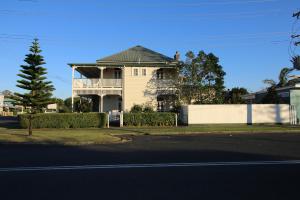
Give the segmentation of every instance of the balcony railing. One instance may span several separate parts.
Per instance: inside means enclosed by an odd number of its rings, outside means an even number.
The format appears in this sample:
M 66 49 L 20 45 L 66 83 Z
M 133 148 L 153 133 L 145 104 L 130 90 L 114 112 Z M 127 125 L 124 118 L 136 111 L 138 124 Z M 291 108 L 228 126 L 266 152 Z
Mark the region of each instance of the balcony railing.
M 93 88 L 110 87 L 122 87 L 122 79 L 87 79 L 73 79 L 73 88 Z

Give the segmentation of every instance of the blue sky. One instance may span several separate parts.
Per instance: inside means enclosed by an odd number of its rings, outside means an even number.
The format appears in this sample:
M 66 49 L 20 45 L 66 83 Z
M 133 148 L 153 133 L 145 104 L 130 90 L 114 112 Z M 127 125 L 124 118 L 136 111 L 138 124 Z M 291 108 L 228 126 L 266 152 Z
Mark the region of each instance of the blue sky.
M 48 77 L 54 84 L 56 88 L 54 96 L 64 98 L 71 96 L 71 70 L 66 64 L 72 62 L 93 62 L 97 59 L 120 51 L 136 45 L 141 45 L 172 57 L 177 49 L 183 55 L 189 50 L 196 52 L 202 50 L 213 53 L 220 58 L 220 62 L 227 74 L 225 78 L 225 85 L 229 88 L 237 86 L 245 87 L 251 91 L 255 91 L 264 87 L 262 80 L 268 78 L 276 79 L 281 68 L 291 66 L 289 52 L 290 36 L 294 20 L 291 16 L 293 12 L 300 8 L 299 0 L 168 0 L 130 0 L 117 1 L 109 0 L 0 0 L 0 91 L 7 89 L 14 91 L 20 91 L 15 86 L 18 72 L 33 38 L 38 36 L 48 70 Z

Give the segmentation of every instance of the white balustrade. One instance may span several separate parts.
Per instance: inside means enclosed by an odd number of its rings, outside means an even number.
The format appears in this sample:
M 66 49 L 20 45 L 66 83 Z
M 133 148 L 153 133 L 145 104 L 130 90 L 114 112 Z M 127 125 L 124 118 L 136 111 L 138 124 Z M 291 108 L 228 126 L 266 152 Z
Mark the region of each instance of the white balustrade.
M 93 88 L 110 87 L 121 87 L 122 85 L 122 79 L 87 79 L 73 79 L 73 87 L 76 88 Z

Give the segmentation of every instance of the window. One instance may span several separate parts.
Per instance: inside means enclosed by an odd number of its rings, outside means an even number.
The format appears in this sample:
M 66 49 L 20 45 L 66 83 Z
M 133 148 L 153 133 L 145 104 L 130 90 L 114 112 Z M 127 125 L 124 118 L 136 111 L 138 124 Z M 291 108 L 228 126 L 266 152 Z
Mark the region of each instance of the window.
M 163 79 L 164 77 L 163 71 L 164 70 L 160 69 L 158 70 L 157 71 L 157 79 Z
M 133 72 L 135 72 L 133 74 L 135 75 L 133 76 L 138 76 L 138 69 L 136 67 Z
M 146 76 L 146 69 L 142 69 L 142 75 L 145 76 Z

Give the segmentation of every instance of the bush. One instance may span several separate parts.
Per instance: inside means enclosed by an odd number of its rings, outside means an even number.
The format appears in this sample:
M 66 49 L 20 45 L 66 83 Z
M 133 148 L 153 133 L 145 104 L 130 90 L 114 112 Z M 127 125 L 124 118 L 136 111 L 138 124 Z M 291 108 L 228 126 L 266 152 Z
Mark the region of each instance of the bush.
M 137 113 L 142 112 L 143 108 L 141 105 L 135 105 L 131 108 L 130 112 L 133 113 Z
M 174 126 L 175 124 L 175 115 L 174 113 L 160 112 L 150 112 L 146 113 L 124 113 L 123 121 L 124 125 L 125 126 Z
M 153 108 L 150 106 L 145 106 L 143 110 L 143 112 L 147 113 L 154 112 Z
M 107 121 L 107 115 L 104 113 L 50 113 L 44 114 L 46 113 L 41 113 L 39 114 L 34 114 L 33 116 L 32 127 L 35 128 L 82 128 L 99 127 L 103 127 L 106 125 Z M 19 115 L 19 119 L 20 125 L 23 128 L 28 128 L 28 114 L 22 114 L 24 115 Z

